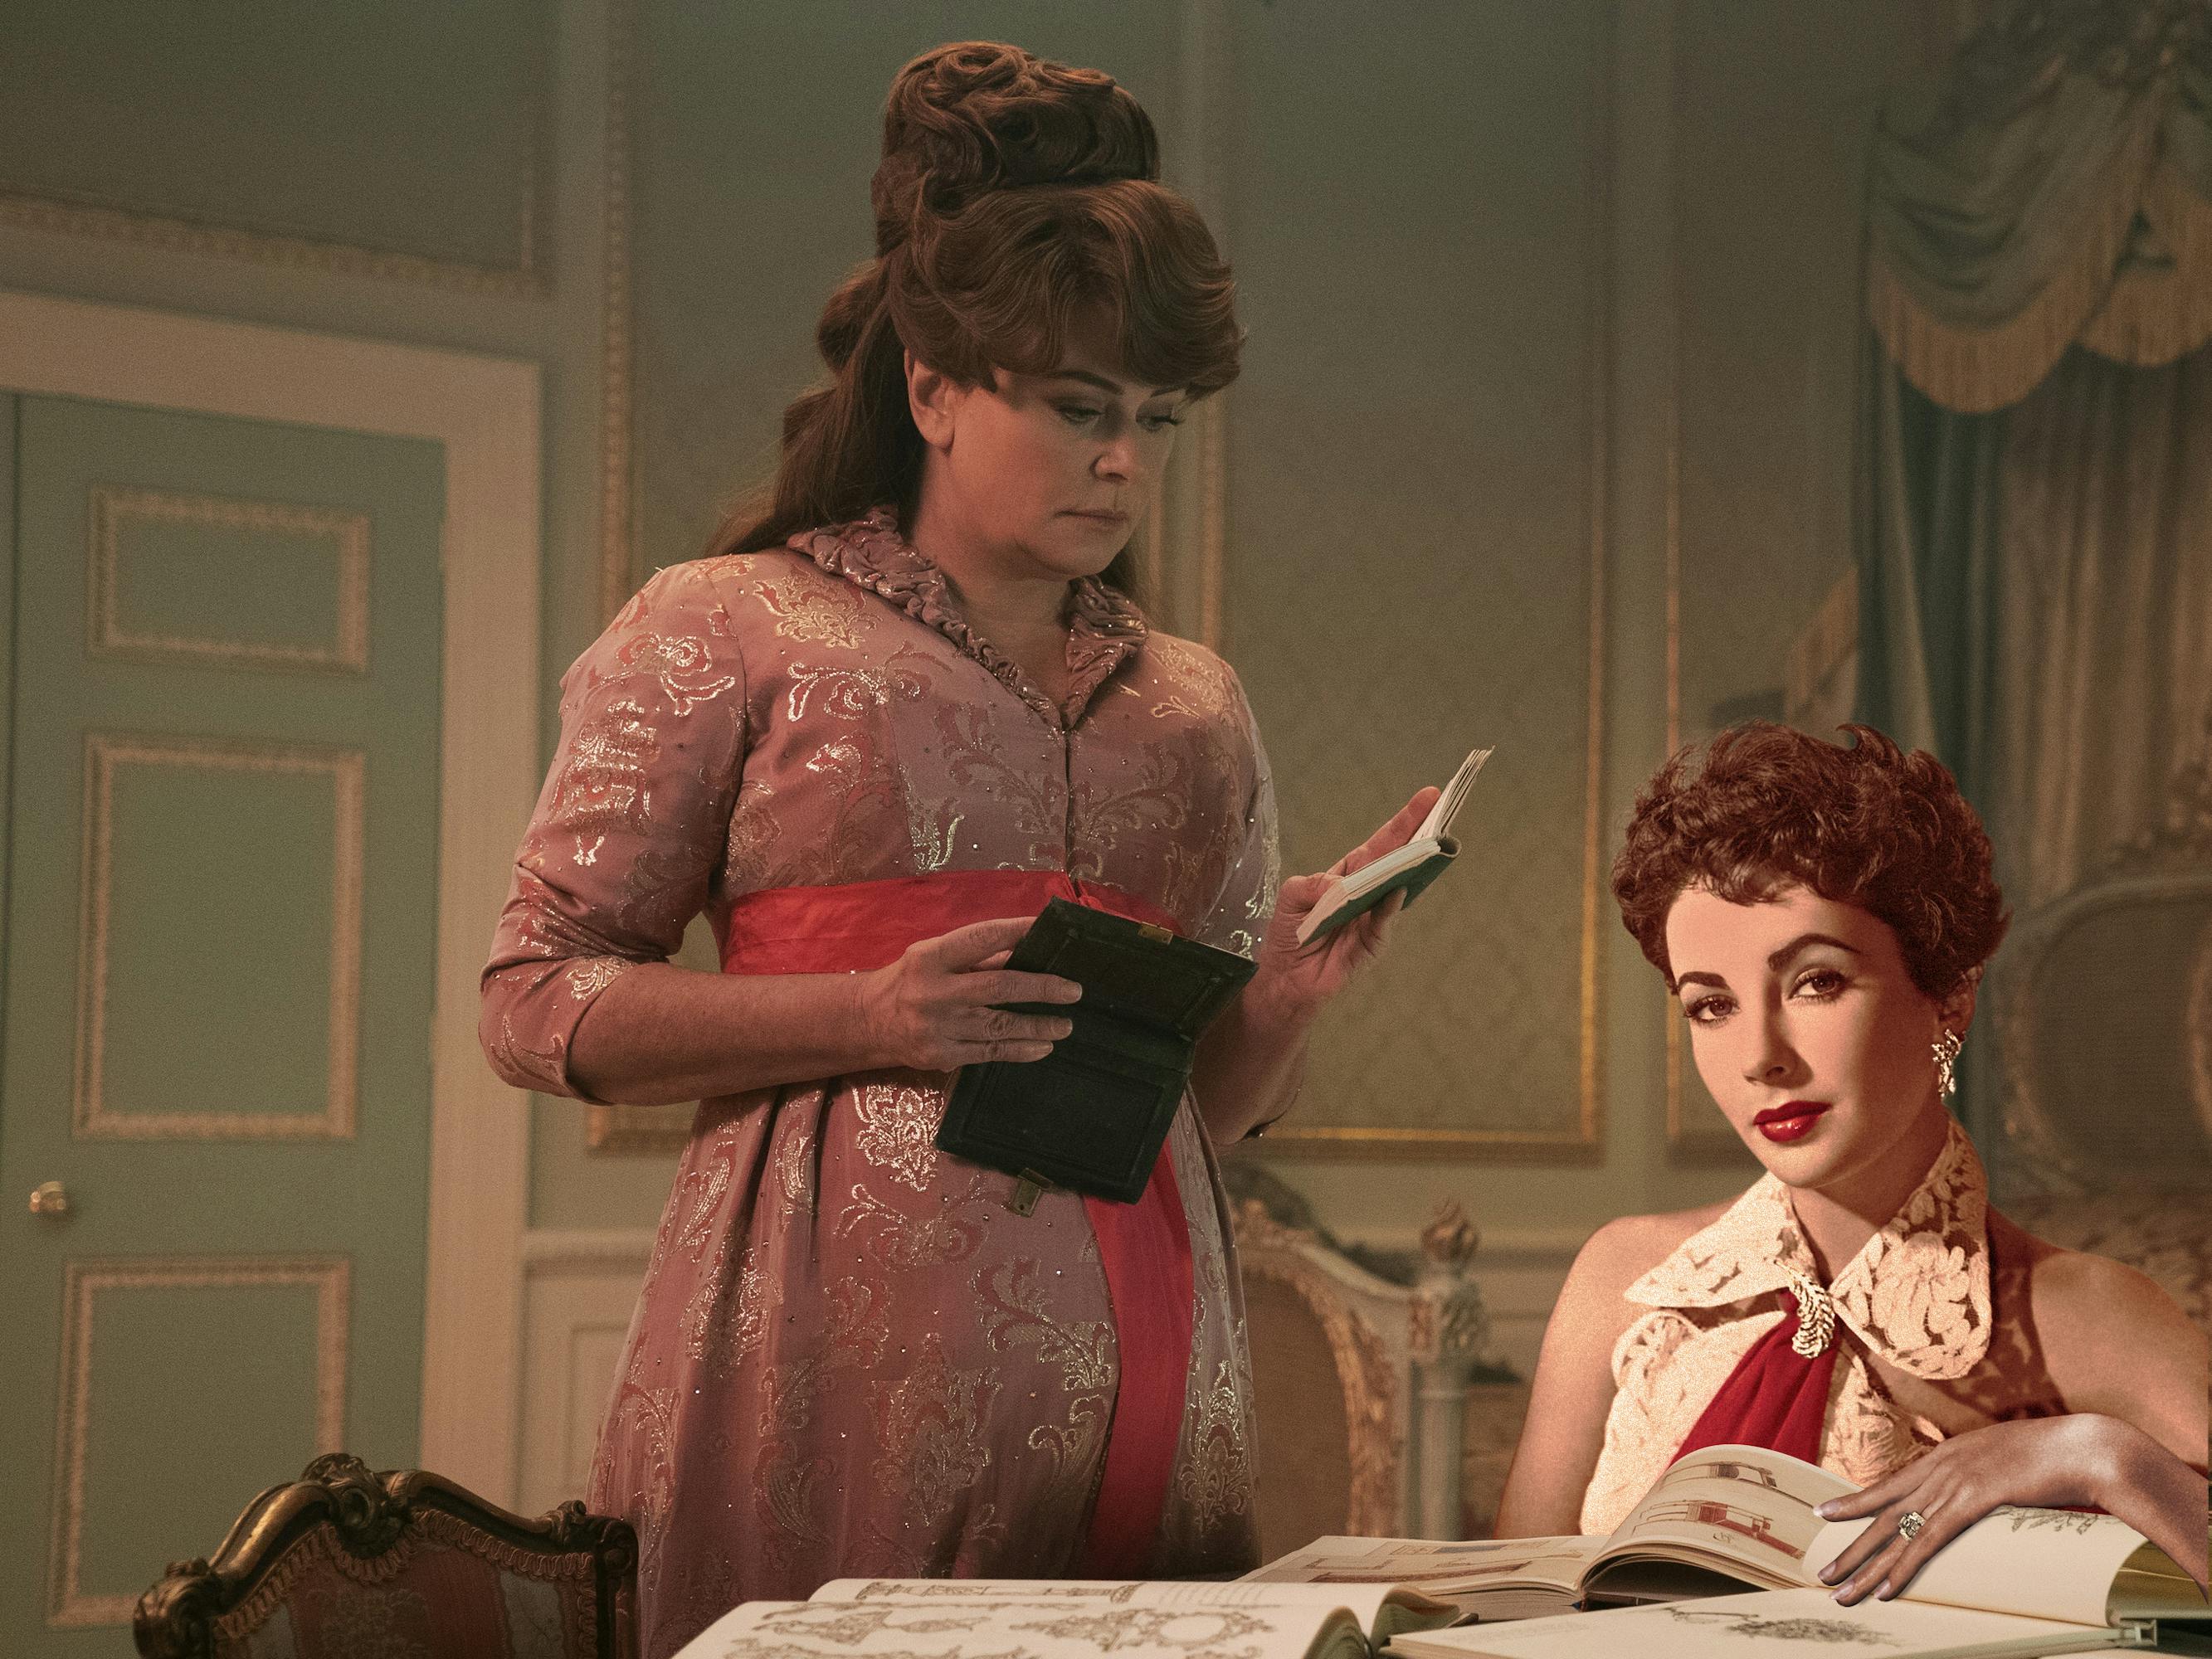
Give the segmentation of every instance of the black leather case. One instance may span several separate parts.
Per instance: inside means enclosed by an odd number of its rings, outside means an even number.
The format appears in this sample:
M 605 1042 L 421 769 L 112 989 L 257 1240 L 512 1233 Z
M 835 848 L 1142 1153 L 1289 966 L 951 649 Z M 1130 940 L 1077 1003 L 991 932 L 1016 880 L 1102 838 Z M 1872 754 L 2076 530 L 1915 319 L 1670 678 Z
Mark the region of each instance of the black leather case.
M 935 1140 L 940 1149 L 976 1164 L 1091 1195 L 1133 1203 L 1142 1194 L 1190 1074 L 1199 1036 L 1254 974 L 1251 961 L 1150 926 L 1055 898 L 1015 946 L 1008 967 L 1073 979 L 1085 988 L 1075 1005 L 1016 1005 L 1018 1012 L 1063 1015 L 1073 1028 L 1045 1060 L 1028 1063 L 988 1062 L 962 1068 Z

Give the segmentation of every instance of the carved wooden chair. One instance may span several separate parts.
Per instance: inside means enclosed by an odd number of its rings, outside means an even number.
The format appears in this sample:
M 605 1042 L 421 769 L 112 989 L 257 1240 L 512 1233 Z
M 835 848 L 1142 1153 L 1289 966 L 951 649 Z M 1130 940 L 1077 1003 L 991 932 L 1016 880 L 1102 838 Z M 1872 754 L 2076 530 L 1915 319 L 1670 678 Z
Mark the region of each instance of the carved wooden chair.
M 1418 1259 L 1357 1262 L 1316 1230 L 1285 1224 L 1261 1198 L 1244 1198 L 1235 1217 L 1251 1354 L 1259 1457 L 1256 1476 L 1261 1556 L 1268 1559 L 1325 1534 L 1374 1534 L 1458 1538 L 1463 1530 L 1462 1484 L 1468 1389 L 1488 1339 L 1488 1316 L 1468 1268 L 1478 1242 L 1474 1230 L 1453 1209 L 1428 1230 Z
M 2002 1060 L 2005 1143 L 1997 1176 L 2001 1207 L 2051 1242 L 2117 1258 L 2145 1271 L 2201 1322 L 2212 1323 L 2212 766 L 2184 775 L 2166 825 L 2120 853 L 2073 890 L 2018 919 L 1997 964 L 1994 1020 Z
M 247 1506 L 211 1559 L 179 1562 L 138 1601 L 133 1628 L 138 1652 L 149 1659 L 331 1659 L 398 1652 L 428 1659 L 633 1659 L 636 1540 L 626 1522 L 588 1515 L 574 1501 L 535 1522 L 505 1512 L 436 1475 L 415 1471 L 374 1474 L 356 1458 L 340 1454 L 316 1458 L 296 1482 L 267 1489 Z

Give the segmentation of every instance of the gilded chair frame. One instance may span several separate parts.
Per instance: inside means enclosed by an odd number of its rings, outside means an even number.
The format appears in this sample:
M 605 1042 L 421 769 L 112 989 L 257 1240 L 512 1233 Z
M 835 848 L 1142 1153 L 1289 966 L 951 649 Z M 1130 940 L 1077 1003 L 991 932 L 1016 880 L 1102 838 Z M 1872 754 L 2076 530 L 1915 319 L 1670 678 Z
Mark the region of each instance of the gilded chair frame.
M 356 1456 L 331 1453 L 312 1461 L 298 1481 L 267 1488 L 247 1505 L 211 1558 L 172 1563 L 165 1577 L 140 1597 L 134 1618 L 134 1640 L 143 1659 L 210 1659 L 219 1641 L 258 1628 L 285 1598 L 301 1566 L 326 1553 L 342 1550 L 367 1581 L 406 1539 L 416 1536 L 473 1549 L 496 1565 L 532 1577 L 557 1577 L 564 1557 L 588 1557 L 594 1659 L 630 1659 L 635 1650 L 635 1582 L 638 1553 L 634 1530 L 624 1520 L 588 1514 L 574 1500 L 535 1521 L 495 1507 L 439 1475 L 419 1471 L 372 1472 Z
M 1349 1489 L 1346 1528 L 1352 1534 L 1457 1538 L 1462 1533 L 1462 1487 L 1467 1389 L 1489 1340 L 1490 1319 L 1469 1267 L 1479 1244 L 1478 1233 L 1453 1205 L 1425 1230 L 1413 1285 L 1386 1281 L 1344 1256 L 1313 1231 L 1275 1220 L 1259 1200 L 1247 1200 L 1236 1212 L 1235 1230 L 1242 1276 L 1278 1282 L 1303 1301 L 1322 1329 L 1338 1380 L 1348 1433 Z

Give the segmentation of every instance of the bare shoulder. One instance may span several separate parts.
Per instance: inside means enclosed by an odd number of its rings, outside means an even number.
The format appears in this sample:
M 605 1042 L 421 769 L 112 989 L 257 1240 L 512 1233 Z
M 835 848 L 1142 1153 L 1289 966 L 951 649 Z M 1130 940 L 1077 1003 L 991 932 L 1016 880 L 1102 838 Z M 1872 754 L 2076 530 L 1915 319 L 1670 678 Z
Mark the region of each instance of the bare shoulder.
M 1559 1300 L 1563 1308 L 1571 1301 L 1579 1313 L 1590 1314 L 1602 1309 L 1620 1310 L 1614 1330 L 1626 1326 L 1631 1310 L 1621 1299 L 1632 1285 L 1672 1254 L 1680 1244 L 1720 1217 L 1729 1206 L 1723 1201 L 1692 1210 L 1620 1217 L 1601 1225 L 1587 1240 L 1575 1259 Z
M 1990 1227 L 2000 1254 L 2010 1251 L 2027 1267 L 2031 1312 L 2054 1382 L 2075 1409 L 2098 1409 L 2097 1401 L 2171 1388 L 2203 1398 L 2206 1363 L 2206 1336 L 2172 1297 L 2145 1273 L 2113 1259 L 2058 1246 L 2036 1237 L 2001 1215 L 1991 1212 Z
M 2187 1315 L 2165 1290 L 2142 1271 L 2112 1258 L 2058 1246 L 2031 1235 L 2008 1218 L 1992 1212 L 1991 1230 L 2000 1235 L 1999 1249 L 2009 1245 L 2027 1265 L 2034 1313 L 2046 1341 L 2060 1328 L 2086 1324 L 2098 1327 L 2107 1335 L 2113 1326 L 2144 1323 L 2195 1329 Z

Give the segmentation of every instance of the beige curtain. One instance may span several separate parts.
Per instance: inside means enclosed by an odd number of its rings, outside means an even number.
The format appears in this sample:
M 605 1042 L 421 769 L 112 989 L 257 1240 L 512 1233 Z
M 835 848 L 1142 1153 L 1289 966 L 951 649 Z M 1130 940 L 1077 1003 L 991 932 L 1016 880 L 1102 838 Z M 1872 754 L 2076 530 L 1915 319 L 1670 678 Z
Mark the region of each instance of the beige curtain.
M 2212 347 L 2159 368 L 2130 368 L 2078 349 L 2011 411 L 1992 483 L 2003 546 L 1992 607 L 1994 684 L 1984 792 L 1991 830 L 2008 867 L 2008 896 L 2021 913 L 2062 896 L 2123 851 L 2184 828 L 2169 822 L 2193 792 L 2212 726 Z
M 1859 468 L 1859 717 L 1945 759 L 1990 825 L 2009 900 L 2026 916 L 2136 851 L 2212 860 L 2206 781 L 2212 764 L 2212 0 L 2022 0 L 1964 45 L 1941 82 L 1886 110 L 1869 161 L 1868 331 Z M 1966 1070 L 1965 1115 L 1978 1133 L 1995 1133 L 2002 1113 L 1992 1055 Z

